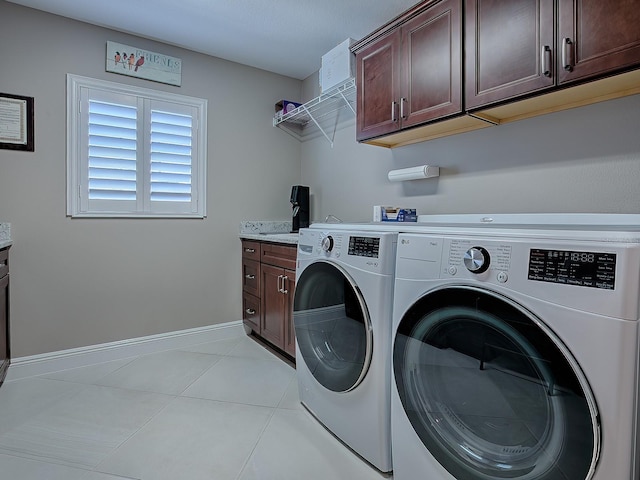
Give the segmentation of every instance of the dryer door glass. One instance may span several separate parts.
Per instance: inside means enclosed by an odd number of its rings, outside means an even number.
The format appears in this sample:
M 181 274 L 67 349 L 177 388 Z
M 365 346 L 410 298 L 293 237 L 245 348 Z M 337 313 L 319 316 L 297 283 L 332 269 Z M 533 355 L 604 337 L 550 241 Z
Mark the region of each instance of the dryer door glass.
M 416 433 L 430 453 L 458 480 L 496 479 L 541 480 L 562 479 L 581 480 L 592 478 L 600 443 L 598 417 L 593 396 L 579 367 L 564 345 L 542 322 L 518 305 L 493 293 L 469 287 L 449 287 L 431 292 L 410 308 L 399 324 L 393 347 L 394 376 L 403 408 Z
M 326 388 L 336 392 L 344 392 L 353 389 L 362 381 L 370 364 L 372 345 L 372 335 L 369 315 L 360 291 L 345 271 L 334 265 L 322 261 L 310 264 L 302 273 L 297 281 L 294 300 L 294 326 L 299 351 L 309 369 L 318 382 Z

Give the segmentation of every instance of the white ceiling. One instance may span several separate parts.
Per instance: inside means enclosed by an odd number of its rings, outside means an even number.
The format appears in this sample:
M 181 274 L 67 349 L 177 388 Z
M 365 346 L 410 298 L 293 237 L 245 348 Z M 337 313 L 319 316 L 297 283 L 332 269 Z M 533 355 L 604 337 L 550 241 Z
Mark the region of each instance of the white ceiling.
M 347 38 L 360 39 L 414 5 L 418 0 L 109 0 L 7 0 L 17 4 L 174 45 L 302 80 L 320 69 L 322 55 Z

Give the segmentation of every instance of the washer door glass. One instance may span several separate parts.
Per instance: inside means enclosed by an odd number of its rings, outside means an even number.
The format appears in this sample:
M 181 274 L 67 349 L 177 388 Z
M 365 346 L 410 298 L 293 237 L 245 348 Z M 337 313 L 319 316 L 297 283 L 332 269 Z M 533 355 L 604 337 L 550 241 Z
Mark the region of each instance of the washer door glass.
M 353 389 L 362 381 L 370 364 L 372 345 L 371 325 L 367 309 L 359 289 L 343 270 L 330 263 L 320 261 L 311 264 L 305 269 L 297 280 L 294 300 L 294 325 L 299 352 L 302 356 L 306 365 L 319 383 L 328 389 L 337 392 L 344 392 Z
M 600 443 L 596 406 L 584 376 L 564 345 L 548 328 L 524 309 L 500 296 L 475 288 L 455 287 L 437 290 L 425 296 L 406 313 L 398 327 L 393 350 L 393 371 L 401 402 L 411 424 L 426 448 L 458 480 L 498 479 L 541 480 L 581 480 L 592 478 Z

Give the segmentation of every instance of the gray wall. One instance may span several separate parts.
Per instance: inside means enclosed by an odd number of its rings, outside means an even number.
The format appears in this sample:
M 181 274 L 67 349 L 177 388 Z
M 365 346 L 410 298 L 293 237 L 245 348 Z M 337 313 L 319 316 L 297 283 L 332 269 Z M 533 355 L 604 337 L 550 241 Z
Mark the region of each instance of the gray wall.
M 30 355 L 237 320 L 241 318 L 240 244 L 237 230 L 242 219 L 290 219 L 289 187 L 300 182 L 300 143 L 271 124 L 276 100 L 299 98 L 302 82 L 166 45 L 28 9 L 0 0 L 0 59 L 0 92 L 35 97 L 35 153 L 0 151 L 0 221 L 11 222 L 14 244 L 10 251 L 11 271 L 11 338 L 14 358 Z M 201 220 L 70 219 L 65 216 L 65 75 L 71 73 L 208 99 L 208 218 Z M 106 40 L 140 47 L 183 59 L 182 88 L 105 73 Z
M 474 213 L 565 212 L 640 213 L 640 94 L 490 128 L 393 149 L 360 145 L 355 142 L 355 121 L 338 131 L 332 149 L 326 140 L 318 138 L 303 143 L 302 158 L 302 179 L 310 186 L 314 221 L 321 221 L 330 213 L 347 221 L 358 222 L 371 220 L 372 205 L 389 205 L 417 208 L 419 214 Z M 425 164 L 441 166 L 440 178 L 404 182 L 389 182 L 386 177 L 389 170 Z M 317 94 L 317 75 L 304 80 L 303 92 L 307 99 Z
M 0 0 L 0 55 L 0 91 L 36 97 L 36 153 L 0 151 L 0 221 L 11 221 L 14 244 L 11 250 L 11 295 L 13 356 L 18 357 L 184 329 L 240 319 L 241 294 L 238 225 L 240 220 L 290 218 L 289 186 L 301 182 L 312 187 L 312 220 L 317 221 L 331 213 L 347 221 L 369 221 L 373 204 L 415 207 L 422 213 L 593 212 L 640 213 L 640 95 L 392 150 L 355 143 L 354 121 L 350 119 L 336 133 L 333 149 L 322 136 L 301 143 L 270 124 L 277 99 L 310 99 L 317 94 L 317 75 L 301 82 L 166 45 L 31 10 Z M 65 214 L 65 79 L 66 72 L 209 99 L 209 217 L 204 220 L 166 220 L 68 219 Z M 183 58 L 183 86 L 179 88 L 106 73 L 104 57 L 107 39 Z M 386 177 L 388 170 L 423 164 L 440 165 L 442 175 L 436 179 L 391 184 Z

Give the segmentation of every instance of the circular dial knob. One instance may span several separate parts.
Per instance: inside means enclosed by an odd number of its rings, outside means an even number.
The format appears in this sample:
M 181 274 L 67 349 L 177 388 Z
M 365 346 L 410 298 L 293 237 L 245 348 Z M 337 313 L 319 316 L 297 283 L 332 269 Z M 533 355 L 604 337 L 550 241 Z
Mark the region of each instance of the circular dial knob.
M 334 241 L 332 237 L 333 236 L 327 235 L 322 239 L 321 244 L 322 250 L 326 252 L 331 252 L 334 246 Z
M 481 247 L 473 247 L 465 252 L 463 259 L 465 265 L 468 270 L 473 273 L 478 274 L 485 272 L 489 268 L 490 262 L 490 257 L 489 252 L 485 249 Z

